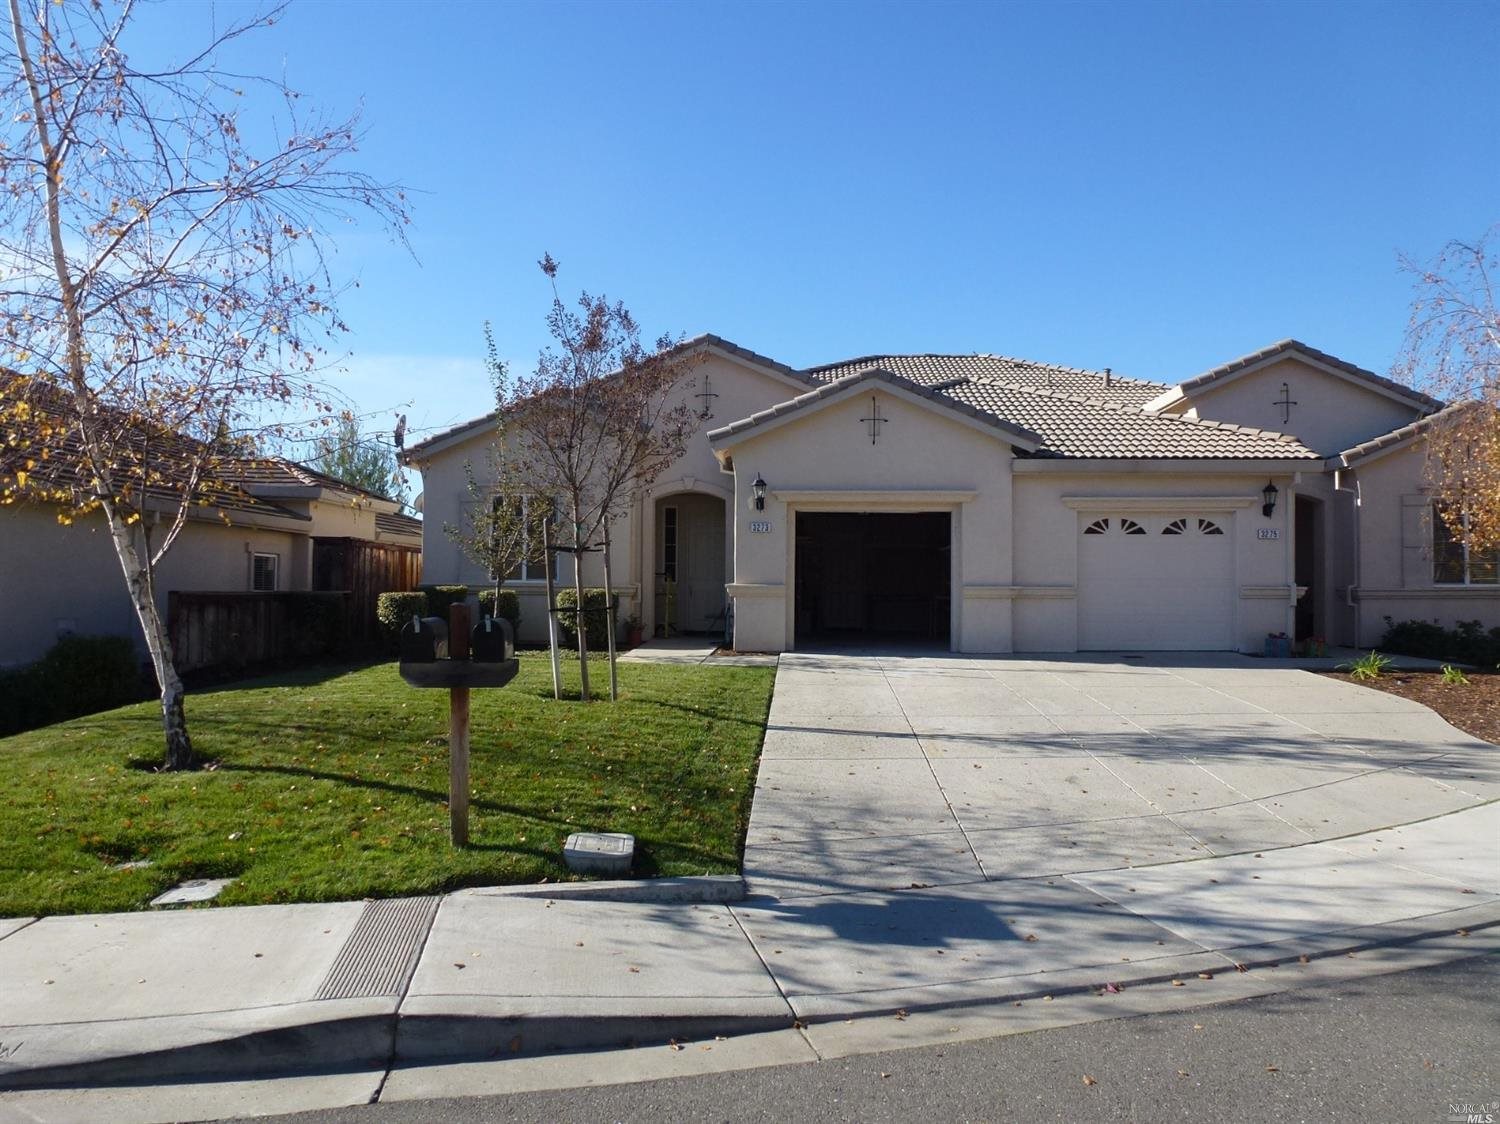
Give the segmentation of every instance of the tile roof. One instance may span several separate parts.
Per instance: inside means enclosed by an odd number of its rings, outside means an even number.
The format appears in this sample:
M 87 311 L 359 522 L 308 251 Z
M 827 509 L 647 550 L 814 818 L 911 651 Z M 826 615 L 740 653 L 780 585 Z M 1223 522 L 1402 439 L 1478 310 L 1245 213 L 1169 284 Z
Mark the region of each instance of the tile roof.
M 374 519 L 377 529 L 389 533 L 415 536 L 420 537 L 423 529 L 423 521 L 399 512 L 376 512 Z
M 875 356 L 810 369 L 805 373 L 820 380 L 842 377 L 875 364 L 981 413 L 1040 436 L 1036 457 L 1106 459 L 1160 458 L 1175 459 L 1322 459 L 1319 455 L 1289 435 L 1227 424 L 1146 412 L 1142 407 L 1168 388 L 1163 384 L 1111 376 L 1096 372 L 983 354 Z
M 1385 392 L 1421 405 L 1430 410 L 1441 409 L 1444 403 L 1411 387 L 1376 374 L 1291 338 L 1286 338 L 1254 352 L 1213 368 L 1178 385 L 1174 390 L 1185 396 L 1256 365 L 1284 355 L 1300 354 L 1323 365 L 1340 371 Z
M 738 358 L 750 364 L 771 370 L 796 381 L 816 385 L 814 380 L 787 365 L 711 333 L 702 333 L 684 341 L 671 350 L 685 352 L 712 347 Z M 401 453 L 400 458 L 404 463 L 454 439 L 494 424 L 498 416 L 496 410 L 437 432 L 419 442 L 408 447 Z
M 1350 466 L 1419 436 L 1435 425 L 1450 421 L 1460 415 L 1482 407 L 1483 403 L 1475 400 L 1466 400 L 1455 403 L 1416 421 L 1351 447 L 1330 459 L 1346 466 Z
M 277 502 L 275 496 L 254 494 L 259 487 L 327 488 L 353 497 L 384 498 L 300 464 L 280 457 L 231 457 L 209 452 L 203 442 L 183 434 L 163 429 L 149 433 L 152 472 L 163 477 L 163 483 L 145 488 L 146 494 L 166 503 L 177 503 L 195 462 L 206 466 L 205 475 L 198 487 L 198 497 L 220 511 L 258 514 L 308 523 L 312 517 Z M 71 420 L 70 405 L 55 388 L 41 382 L 8 376 L 0 381 L 0 401 L 24 395 L 33 410 L 26 422 L 12 417 L 6 446 L 0 448 L 0 476 L 14 473 L 26 461 L 34 462 L 28 474 L 54 487 L 85 495 L 89 490 L 81 440 Z M 100 413 L 121 434 L 146 434 L 146 428 L 122 413 L 105 409 Z M 142 470 L 122 462 L 114 466 L 124 484 L 141 479 Z M 39 436 L 43 419 L 61 424 L 45 440 Z M 122 453 L 139 442 L 133 435 L 129 442 L 115 441 Z
M 710 432 L 707 437 L 713 443 L 758 427 L 770 421 L 799 412 L 840 394 L 854 386 L 867 381 L 879 381 L 929 400 L 943 408 L 967 417 L 999 431 L 1015 443 L 1027 449 L 1035 448 L 1041 440 L 1037 435 L 990 411 L 877 366 L 871 366 L 827 382 L 813 390 Z
M 929 386 L 964 378 L 980 379 L 1049 391 L 1075 394 L 1128 405 L 1143 405 L 1167 389 L 1166 384 L 1111 375 L 1107 373 L 981 353 L 952 355 L 928 354 L 871 356 L 810 368 L 803 373 L 819 381 L 837 378 L 873 366 L 879 366 L 919 383 Z

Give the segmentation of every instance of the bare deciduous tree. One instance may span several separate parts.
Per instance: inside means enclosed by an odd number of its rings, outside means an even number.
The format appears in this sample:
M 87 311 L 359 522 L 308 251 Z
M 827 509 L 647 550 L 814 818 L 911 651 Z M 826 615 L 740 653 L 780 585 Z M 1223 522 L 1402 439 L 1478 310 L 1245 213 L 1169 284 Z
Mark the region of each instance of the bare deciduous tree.
M 0 393 L 0 420 L 27 447 L 6 449 L 0 500 L 58 503 L 62 521 L 98 514 L 106 524 L 160 684 L 168 768 L 187 768 L 195 762 L 169 640 L 156 600 L 155 570 L 192 513 L 215 498 L 222 463 L 269 437 L 292 438 L 295 420 L 332 415 L 316 364 L 324 340 L 345 330 L 331 302 L 335 294 L 323 254 L 330 223 L 363 211 L 399 234 L 406 218 L 401 192 L 344 166 L 357 144 L 357 122 L 312 119 L 282 82 L 225 74 L 214 62 L 223 47 L 278 19 L 280 7 L 235 24 L 180 66 L 136 68 L 126 52 L 134 15 L 134 0 L 8 0 L 10 43 L 3 48 L 7 123 L 0 142 L 0 260 L 4 339 L 14 373 Z M 241 130 L 273 138 L 252 145 Z
M 639 326 L 623 304 L 583 293 L 574 309 L 565 304 L 556 290 L 557 264 L 548 254 L 539 264 L 554 287 L 547 325 L 556 346 L 540 354 L 534 374 L 516 377 L 504 372 L 497 380 L 497 444 L 504 450 L 502 486 L 520 493 L 547 497 L 556 508 L 561 535 L 560 549 L 574 557 L 574 585 L 578 608 L 578 645 L 583 699 L 589 700 L 583 569 L 586 554 L 603 550 L 606 605 L 612 611 L 613 595 L 609 556 L 609 527 L 684 450 L 697 419 L 677 389 L 699 358 L 665 335 L 649 349 L 641 342 Z M 617 679 L 611 658 L 611 697 L 617 697 Z M 613 620 L 609 618 L 608 643 L 613 658 Z
M 1500 316 L 1494 283 L 1498 266 L 1495 247 L 1499 226 L 1474 243 L 1451 241 L 1429 266 L 1403 260 L 1404 266 L 1417 276 L 1417 293 L 1397 374 L 1434 397 L 1455 404 L 1432 418 L 1427 435 L 1427 479 L 1449 532 L 1475 552 L 1500 548 Z

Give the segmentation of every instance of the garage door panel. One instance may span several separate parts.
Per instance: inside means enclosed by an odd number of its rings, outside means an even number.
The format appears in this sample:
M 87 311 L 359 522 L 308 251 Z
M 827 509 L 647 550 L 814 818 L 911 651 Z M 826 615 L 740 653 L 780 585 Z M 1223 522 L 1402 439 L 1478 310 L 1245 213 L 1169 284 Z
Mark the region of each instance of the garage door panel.
M 1087 520 L 1079 541 L 1079 648 L 1089 650 L 1222 650 L 1231 648 L 1233 601 L 1232 541 L 1219 520 L 1195 516 L 1185 519 L 1153 519 L 1143 516 Z

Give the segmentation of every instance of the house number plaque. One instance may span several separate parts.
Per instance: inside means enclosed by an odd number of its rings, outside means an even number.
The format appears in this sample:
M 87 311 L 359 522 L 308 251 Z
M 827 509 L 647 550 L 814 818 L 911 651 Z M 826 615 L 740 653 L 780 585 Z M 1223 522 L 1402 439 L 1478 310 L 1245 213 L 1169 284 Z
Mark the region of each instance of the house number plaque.
M 772 529 L 772 525 L 770 521 L 751 521 L 749 524 L 749 530 L 753 533 L 770 533 Z
M 1260 540 L 1279 540 L 1280 536 L 1280 528 L 1258 528 L 1256 537 Z

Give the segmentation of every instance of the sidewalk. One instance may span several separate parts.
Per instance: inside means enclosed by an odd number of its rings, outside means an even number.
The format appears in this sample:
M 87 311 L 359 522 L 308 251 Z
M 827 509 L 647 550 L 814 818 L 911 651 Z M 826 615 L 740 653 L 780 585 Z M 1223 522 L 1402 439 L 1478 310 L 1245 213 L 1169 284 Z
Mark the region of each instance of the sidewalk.
M 570 886 L 516 892 L 472 890 L 436 898 L 0 921 L 0 1087 L 56 1087 L 143 1080 L 385 1067 L 395 1063 L 484 1058 L 737 1034 L 872 1015 L 997 1005 L 1179 978 L 1192 988 L 1213 988 L 1210 977 L 1440 936 L 1469 935 L 1464 949 L 1477 953 L 1500 944 L 1500 802 L 1402 827 L 1278 850 L 1062 876 L 834 894 L 785 901 L 761 896 L 726 903 L 724 879 L 680 880 L 650 887 L 663 901 L 599 901 L 612 887 L 583 884 L 594 900 L 569 898 Z M 638 897 L 642 884 L 617 884 Z

